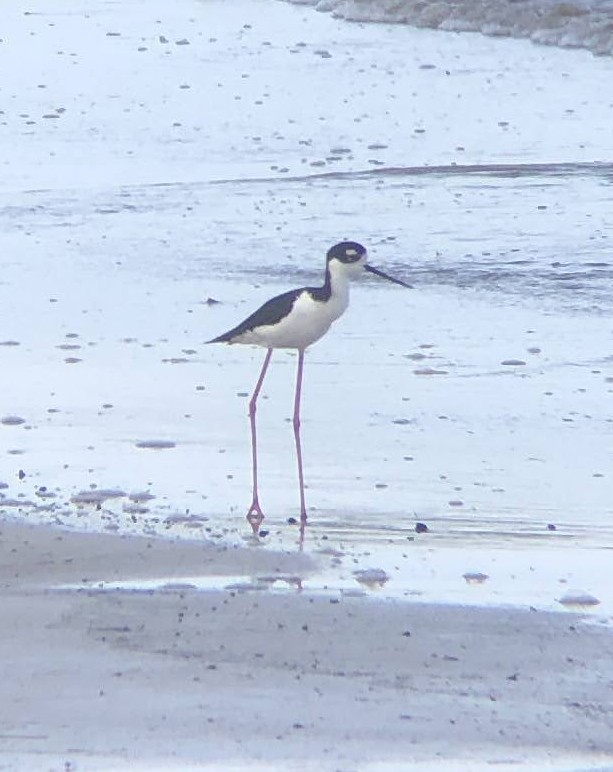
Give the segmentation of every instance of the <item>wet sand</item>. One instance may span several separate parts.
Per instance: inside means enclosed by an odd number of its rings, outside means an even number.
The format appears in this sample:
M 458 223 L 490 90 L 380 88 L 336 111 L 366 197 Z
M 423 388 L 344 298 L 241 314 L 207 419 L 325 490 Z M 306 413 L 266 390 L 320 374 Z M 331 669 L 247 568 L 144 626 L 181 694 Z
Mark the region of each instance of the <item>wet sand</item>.
M 0 708 L 1 738 L 0 769 L 63 770 L 232 768 L 349 770 L 427 768 L 476 769 L 482 764 L 504 769 L 586 769 L 613 757 L 613 725 L 610 709 L 613 651 L 610 630 L 583 623 L 581 616 L 504 608 L 484 609 L 304 593 L 292 588 L 279 592 L 232 589 L 202 592 L 179 586 L 157 591 L 128 592 L 99 589 L 96 582 L 124 577 L 235 572 L 238 566 L 248 573 L 308 575 L 313 566 L 305 556 L 132 537 L 78 534 L 40 526 L 6 523 L 1 526 L 0 599 L 3 633 L 0 639 L 3 697 Z M 89 589 L 59 589 L 62 585 L 86 581 Z

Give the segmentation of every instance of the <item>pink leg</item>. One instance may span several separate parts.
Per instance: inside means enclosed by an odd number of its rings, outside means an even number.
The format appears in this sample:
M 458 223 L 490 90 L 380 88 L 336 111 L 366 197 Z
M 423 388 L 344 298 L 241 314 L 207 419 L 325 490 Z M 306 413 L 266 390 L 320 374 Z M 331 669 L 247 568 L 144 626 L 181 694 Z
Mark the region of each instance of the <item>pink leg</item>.
M 273 351 L 270 347 L 267 351 L 261 371 L 253 393 L 249 403 L 249 413 L 251 429 L 252 455 L 252 469 L 253 489 L 252 502 L 246 517 L 252 528 L 254 533 L 257 534 L 264 517 L 259 504 L 258 495 L 257 460 L 256 423 L 255 424 L 256 406 L 257 401 Z
M 304 357 L 304 351 L 300 349 L 298 359 L 297 375 L 294 408 L 293 423 L 297 457 L 300 497 L 301 519 L 301 524 L 306 523 L 307 517 L 305 502 L 304 487 L 300 433 L 300 404 Z

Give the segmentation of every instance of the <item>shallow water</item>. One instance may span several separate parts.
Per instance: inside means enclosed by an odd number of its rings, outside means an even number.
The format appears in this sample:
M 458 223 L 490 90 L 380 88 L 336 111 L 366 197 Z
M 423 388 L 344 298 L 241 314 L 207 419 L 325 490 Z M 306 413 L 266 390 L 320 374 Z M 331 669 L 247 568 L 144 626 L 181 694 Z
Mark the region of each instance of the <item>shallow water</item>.
M 204 287 L 210 277 L 253 279 L 284 286 L 321 281 L 321 259 L 305 258 L 315 220 L 323 231 L 335 229 L 338 238 L 351 235 L 359 221 L 359 238 L 369 245 L 373 261 L 383 261 L 390 271 L 420 288 L 441 286 L 488 293 L 494 302 L 537 307 L 546 312 L 608 314 L 613 308 L 610 286 L 613 270 L 610 246 L 613 204 L 613 165 L 581 163 L 515 164 L 403 168 L 397 167 L 355 172 L 333 172 L 296 177 L 251 179 L 110 188 L 92 191 L 31 191 L 7 197 L 0 214 L 7 231 L 18 234 L 28 229 L 68 228 L 91 240 L 93 226 L 105 232 L 105 240 L 123 238 L 120 266 L 138 275 L 149 271 L 162 278 L 199 281 Z M 181 242 L 162 247 L 167 226 L 163 220 L 184 209 L 206 211 L 208 241 L 194 248 L 200 224 L 187 221 L 183 224 Z M 254 218 L 265 205 L 280 234 L 275 245 L 268 236 L 250 239 Z M 101 260 L 100 246 L 90 243 L 85 250 L 70 250 L 83 267 L 97 268 Z M 283 226 L 291 221 L 291 235 Z
M 297 527 L 273 521 L 265 521 L 266 537 L 244 537 L 243 543 L 259 549 L 267 545 L 287 550 L 301 549 L 316 557 L 317 569 L 305 571 L 249 575 L 218 575 L 154 576 L 105 581 L 89 581 L 52 588 L 57 591 L 78 590 L 90 593 L 185 593 L 216 591 L 231 593 L 256 593 L 323 595 L 335 603 L 355 598 L 413 603 L 450 603 L 475 606 L 508 606 L 540 611 L 580 614 L 584 623 L 609 626 L 613 621 L 613 594 L 610 579 L 610 555 L 590 528 L 583 534 L 572 528 L 554 531 L 537 529 L 534 523 L 500 522 L 480 523 L 477 518 L 454 519 L 447 517 L 430 520 L 428 531 L 417 534 L 414 527 L 379 523 L 381 518 L 352 522 L 342 514 L 336 522 L 318 514 L 307 527 L 303 539 L 299 539 Z M 226 520 L 236 539 L 244 529 L 237 517 Z M 604 540 L 611 544 L 610 534 Z

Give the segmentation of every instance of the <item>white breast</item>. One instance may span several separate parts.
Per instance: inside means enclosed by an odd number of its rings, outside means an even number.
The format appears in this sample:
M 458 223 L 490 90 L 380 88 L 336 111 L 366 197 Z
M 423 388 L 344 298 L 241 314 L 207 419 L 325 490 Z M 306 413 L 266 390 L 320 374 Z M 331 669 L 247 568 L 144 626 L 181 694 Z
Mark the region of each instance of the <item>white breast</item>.
M 276 324 L 259 327 L 252 331 L 243 334 L 237 342 L 253 344 L 271 348 L 289 348 L 304 349 L 322 337 L 328 330 L 333 322 L 346 310 L 348 303 L 348 291 L 333 293 L 327 301 L 320 301 L 314 300 L 308 291 L 304 291 L 297 298 L 289 314 Z

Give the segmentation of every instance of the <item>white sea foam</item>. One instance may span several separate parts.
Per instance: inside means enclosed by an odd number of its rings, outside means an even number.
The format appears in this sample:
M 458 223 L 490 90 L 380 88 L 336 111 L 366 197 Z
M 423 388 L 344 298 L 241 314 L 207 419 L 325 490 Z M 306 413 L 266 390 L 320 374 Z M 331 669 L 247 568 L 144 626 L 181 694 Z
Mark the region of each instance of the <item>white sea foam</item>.
M 288 0 L 294 4 L 311 5 L 321 12 L 331 12 L 334 16 L 353 21 L 409 24 L 414 26 L 460 32 L 472 31 L 488 35 L 530 39 L 535 42 L 562 47 L 585 48 L 597 55 L 613 55 L 613 1 L 605 0 L 517 0 L 510 2 L 503 0 L 393 0 Z

